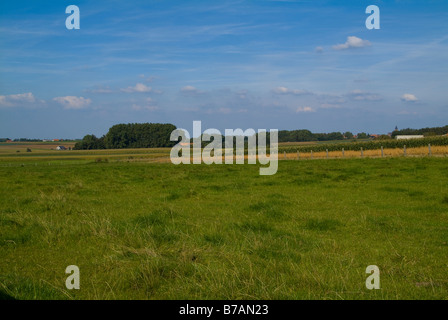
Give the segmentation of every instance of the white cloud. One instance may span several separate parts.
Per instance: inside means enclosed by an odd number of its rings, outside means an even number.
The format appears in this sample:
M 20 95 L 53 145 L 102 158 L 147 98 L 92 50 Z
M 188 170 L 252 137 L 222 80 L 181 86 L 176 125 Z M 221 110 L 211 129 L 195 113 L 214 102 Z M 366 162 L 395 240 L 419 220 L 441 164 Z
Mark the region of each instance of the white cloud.
M 181 88 L 181 92 L 185 94 L 192 94 L 190 95 L 198 94 L 202 94 L 205 92 L 203 91 L 202 91 L 193 86 L 188 85 Z
M 362 39 L 355 36 L 349 36 L 348 35 L 347 40 L 344 44 L 340 44 L 333 46 L 333 49 L 336 50 L 341 50 L 353 48 L 359 48 L 369 46 L 372 44 L 369 41 L 365 40 Z
M 86 107 L 91 104 L 91 99 L 82 97 L 70 96 L 67 96 L 63 97 L 56 97 L 52 99 L 64 106 L 64 109 L 81 109 Z
M 407 102 L 417 102 L 418 100 L 418 98 L 413 94 L 409 94 L 407 93 L 402 95 L 401 100 Z
M 324 47 L 319 46 L 315 48 L 315 52 L 318 53 L 322 53 L 324 49 L 322 48 Z
M 123 92 L 129 93 L 140 92 L 138 93 L 151 92 L 152 90 L 152 88 L 145 85 L 146 84 L 141 83 L 137 83 L 134 87 L 130 87 L 122 89 L 120 90 Z
M 290 94 L 297 95 L 310 94 L 310 92 L 305 90 L 299 89 L 291 89 L 284 87 L 278 87 L 274 89 L 273 92 L 277 94 Z
M 8 95 L 9 99 L 17 101 L 29 102 L 33 102 L 36 100 L 31 92 L 28 93 L 18 94 L 12 95 Z
M 296 113 L 309 112 L 314 112 L 316 111 L 312 108 L 308 106 L 304 106 L 306 107 L 299 107 L 296 109 Z
M 191 86 L 183 86 L 185 87 L 181 88 L 181 91 L 184 92 L 188 92 L 197 91 L 197 89 L 195 87 Z
M 9 95 L 1 95 L 0 98 L 0 107 L 11 107 L 18 106 L 18 104 L 29 103 L 34 103 L 36 100 L 34 96 L 31 92 L 26 93 Z

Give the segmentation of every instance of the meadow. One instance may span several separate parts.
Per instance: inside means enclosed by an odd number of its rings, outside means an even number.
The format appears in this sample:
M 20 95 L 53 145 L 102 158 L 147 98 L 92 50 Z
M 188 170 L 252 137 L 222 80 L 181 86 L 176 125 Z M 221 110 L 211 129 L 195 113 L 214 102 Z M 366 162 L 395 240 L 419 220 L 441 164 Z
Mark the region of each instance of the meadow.
M 28 158 L 30 154 L 0 156 L 0 298 L 29 299 L 448 299 L 447 255 L 448 249 L 448 163 L 445 157 L 398 157 L 351 159 L 316 159 L 312 161 L 280 161 L 277 175 L 259 176 L 259 165 L 174 165 L 167 163 L 131 161 L 127 155 L 114 160 L 115 151 L 78 151 L 81 158 L 61 160 L 65 152 L 44 154 L 42 158 Z M 65 286 L 65 267 L 76 264 L 80 270 L 80 290 L 68 290 Z M 367 265 L 377 265 L 381 273 L 381 290 L 366 290 Z

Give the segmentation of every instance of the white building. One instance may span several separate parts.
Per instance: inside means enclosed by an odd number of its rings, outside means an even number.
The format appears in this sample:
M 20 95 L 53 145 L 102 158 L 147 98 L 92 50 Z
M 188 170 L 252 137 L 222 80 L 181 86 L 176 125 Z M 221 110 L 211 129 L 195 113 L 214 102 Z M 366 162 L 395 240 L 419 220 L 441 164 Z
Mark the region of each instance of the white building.
M 398 140 L 406 140 L 413 139 L 424 138 L 424 136 L 422 135 L 397 135 L 396 138 Z

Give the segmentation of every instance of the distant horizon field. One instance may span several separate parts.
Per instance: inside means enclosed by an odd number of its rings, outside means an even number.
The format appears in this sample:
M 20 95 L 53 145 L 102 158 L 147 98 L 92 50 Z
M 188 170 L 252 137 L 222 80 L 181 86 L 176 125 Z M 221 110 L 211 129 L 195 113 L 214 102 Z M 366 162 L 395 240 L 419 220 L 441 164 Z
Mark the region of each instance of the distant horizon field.
M 312 161 L 280 161 L 277 175 L 259 176 L 259 165 L 173 165 L 169 163 L 111 162 L 73 163 L 69 160 L 61 161 L 57 167 L 42 164 L 0 168 L 0 175 L 0 272 L 0 298 L 29 299 L 448 299 L 448 289 L 446 253 L 448 249 L 448 163 L 445 158 L 429 157 L 393 157 L 381 159 L 316 159 Z M 377 265 L 380 271 L 381 290 L 366 290 L 366 267 L 370 265 Z M 67 290 L 65 268 L 70 265 L 78 265 L 80 270 L 80 290 Z
M 170 162 L 170 154 L 171 148 L 133 148 L 111 149 L 75 150 L 55 150 L 55 146 L 61 145 L 53 142 L 44 148 L 40 148 L 40 143 L 33 143 L 29 144 L 25 143 L 15 146 L 0 143 L 0 166 L 16 165 L 21 164 L 29 166 L 31 162 L 36 165 L 46 162 L 47 164 L 65 162 L 70 160 L 73 163 L 104 162 Z M 343 155 L 341 150 L 348 142 L 342 142 L 340 151 L 329 151 L 328 156 L 329 159 L 347 158 L 374 158 L 381 157 L 381 153 L 380 149 L 364 150 L 362 154 L 358 151 L 345 150 Z M 298 160 L 297 151 L 289 149 L 288 147 L 301 146 L 308 146 L 312 144 L 308 143 L 288 143 L 284 144 L 280 143 L 279 148 L 278 160 L 285 160 L 284 152 L 286 152 L 286 160 Z M 406 149 L 406 155 L 410 157 L 424 157 L 429 155 L 428 147 L 415 147 Z M 299 159 L 326 159 L 326 151 L 314 151 L 312 155 L 310 151 L 304 152 L 300 151 Z M 440 146 L 436 145 L 431 147 L 431 156 L 440 157 L 448 157 L 448 146 Z M 384 148 L 384 157 L 400 157 L 404 156 L 402 148 Z M 27 152 L 27 148 L 31 148 L 31 152 Z M 316 147 L 321 143 L 315 143 Z

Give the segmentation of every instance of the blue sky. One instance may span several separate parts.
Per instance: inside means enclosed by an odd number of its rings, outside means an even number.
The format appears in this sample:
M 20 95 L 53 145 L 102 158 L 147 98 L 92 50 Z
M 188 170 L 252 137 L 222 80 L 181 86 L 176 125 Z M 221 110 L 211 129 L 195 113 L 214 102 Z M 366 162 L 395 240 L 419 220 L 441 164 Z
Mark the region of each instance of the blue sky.
M 113 124 L 135 122 L 154 122 L 171 123 L 191 131 L 193 120 L 202 120 L 202 128 L 217 128 L 223 132 L 225 128 L 284 129 L 308 129 L 314 132 L 349 131 L 355 132 L 386 133 L 395 128 L 448 125 L 448 1 L 363 1 L 140 1 L 17 1 L 1 1 L 0 8 L 0 137 L 21 138 L 81 138 L 86 134 L 104 135 Z M 378 5 L 381 13 L 381 30 L 368 30 L 365 26 L 367 5 Z M 74 4 L 80 8 L 80 30 L 67 30 L 65 7 Z

